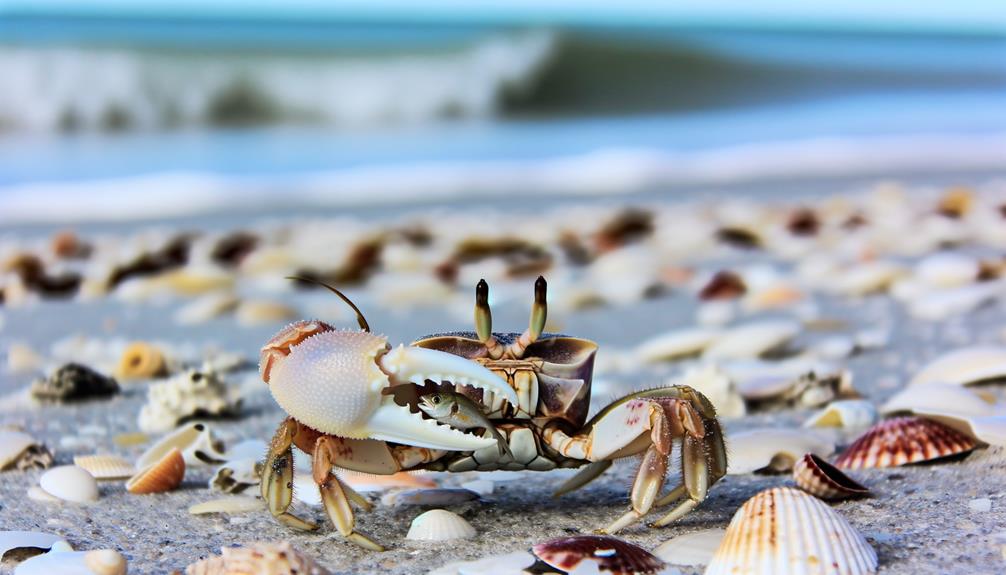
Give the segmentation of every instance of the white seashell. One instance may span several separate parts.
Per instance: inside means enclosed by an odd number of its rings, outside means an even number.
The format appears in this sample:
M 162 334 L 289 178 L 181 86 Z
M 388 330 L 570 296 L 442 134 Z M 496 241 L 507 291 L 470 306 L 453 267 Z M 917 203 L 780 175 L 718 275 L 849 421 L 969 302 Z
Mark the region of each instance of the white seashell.
M 842 360 L 851 356 L 855 353 L 857 348 L 856 343 L 852 338 L 845 336 L 833 336 L 819 341 L 812 346 L 811 353 L 816 356 L 826 360 Z
M 860 534 L 839 514 L 820 500 L 793 488 L 779 487 L 761 492 L 747 501 L 733 516 L 722 541 L 704 575 L 768 574 L 781 575 L 863 575 L 876 572 L 879 566 L 876 553 Z
M 746 412 L 746 406 L 744 400 L 737 391 L 731 380 L 714 365 L 708 365 L 687 370 L 674 383 L 686 385 L 695 389 L 707 397 L 713 404 L 719 416 L 728 417 L 742 417 Z
M 134 466 L 122 457 L 111 455 L 89 455 L 85 456 L 75 456 L 73 460 L 74 464 L 84 469 L 96 479 L 101 480 L 123 479 L 128 478 L 135 474 L 136 470 Z
M 995 411 L 995 406 L 970 389 L 957 385 L 934 383 L 909 386 L 891 397 L 881 408 L 880 412 L 886 415 L 900 412 L 937 411 L 953 413 L 968 416 L 986 416 L 993 415 Z
M 724 529 L 708 529 L 690 533 L 675 537 L 663 543 L 653 551 L 654 555 L 669 564 L 687 566 L 704 566 L 710 563 L 726 532 Z
M 864 400 L 839 400 L 833 402 L 812 416 L 804 423 L 804 427 L 827 427 L 858 428 L 869 427 L 877 421 L 877 410 L 871 402 Z
M 738 307 L 735 301 L 713 301 L 700 304 L 697 308 L 695 318 L 698 324 L 704 326 L 723 326 L 734 320 L 738 313 Z
M 970 416 L 962 415 L 954 411 L 926 410 L 916 410 L 916 414 L 922 417 L 936 421 L 968 436 L 993 446 L 1006 446 L 1006 416 L 1002 415 L 982 416 Z
M 16 549 L 21 549 L 26 548 L 47 550 L 53 547 L 57 543 L 62 543 L 68 545 L 63 538 L 57 535 L 42 532 L 20 531 L 0 531 L 0 560 L 9 551 Z
M 248 326 L 289 321 L 296 318 L 299 314 L 296 309 L 280 302 L 265 300 L 246 300 L 239 303 L 235 312 L 235 316 L 239 324 Z
M 82 468 L 74 465 L 65 465 L 52 468 L 42 475 L 39 480 L 39 487 L 48 494 L 63 500 L 78 503 L 88 503 L 97 501 L 99 493 L 96 479 Z
M 886 290 L 893 282 L 905 273 L 904 268 L 891 262 L 879 261 L 874 261 L 856 265 L 846 269 L 837 271 L 829 277 L 828 283 L 824 284 L 824 288 L 835 293 L 853 296 L 861 296 Z
M 214 513 L 237 514 L 265 509 L 265 505 L 263 501 L 254 497 L 246 496 L 233 496 L 222 498 L 214 499 L 190 506 L 188 510 L 190 514 L 196 515 Z
M 221 316 L 234 310 L 238 304 L 238 299 L 232 293 L 212 293 L 201 296 L 177 310 L 174 316 L 175 322 L 182 325 L 200 324 Z
M 732 434 L 727 437 L 727 445 L 730 456 L 728 460 L 728 474 L 734 475 L 752 473 L 759 470 L 766 470 L 776 472 L 783 472 L 791 470 L 795 462 L 806 453 L 813 453 L 821 457 L 827 457 L 834 452 L 834 444 L 807 430 L 771 428 L 744 431 Z
M 1006 378 L 1006 348 L 995 346 L 977 346 L 955 350 L 941 356 L 928 364 L 913 377 L 908 384 L 912 386 L 933 383 L 965 385 L 991 380 Z
M 720 330 L 708 328 L 687 328 L 669 332 L 656 336 L 641 343 L 636 349 L 636 354 L 642 361 L 652 363 L 671 360 L 698 354 L 715 341 L 720 334 Z
M 187 465 L 202 464 L 216 460 L 221 461 L 225 460 L 221 442 L 215 438 L 210 426 L 201 422 L 191 422 L 180 427 L 163 437 L 145 451 L 138 459 L 136 467 L 140 469 L 146 468 L 161 460 L 172 448 L 177 448 L 181 451 Z
M 955 287 L 971 283 L 978 277 L 980 269 L 980 262 L 973 258 L 953 252 L 945 252 L 928 255 L 916 264 L 915 275 L 919 280 L 931 286 L 941 288 Z
M 61 503 L 62 500 L 48 493 L 38 486 L 31 486 L 27 491 L 27 496 L 32 500 L 43 503 Z
M 526 551 L 517 551 L 511 553 L 490 556 L 472 561 L 453 562 L 431 571 L 426 575 L 515 575 L 524 573 L 524 569 L 532 565 L 537 560 L 534 556 Z
M 19 457 L 28 449 L 38 443 L 29 435 L 23 432 L 2 430 L 0 433 L 0 470 L 4 470 L 13 466 Z
M 14 571 L 14 575 L 51 575 L 55 574 L 66 575 L 125 575 L 127 571 L 127 561 L 121 554 L 113 550 L 106 549 L 89 551 L 52 551 L 29 559 L 21 563 Z
M 703 358 L 710 359 L 753 359 L 784 345 L 800 333 L 800 325 L 796 322 L 785 320 L 769 320 L 749 323 L 731 328 L 715 340 L 703 353 Z
M 216 372 L 188 369 L 161 383 L 149 386 L 147 402 L 142 407 L 138 416 L 138 423 L 141 430 L 146 432 L 167 431 L 172 429 L 180 422 L 198 415 L 213 416 L 233 415 L 240 410 L 241 399 Z
M 218 467 L 209 481 L 209 488 L 228 493 L 234 494 L 243 492 L 249 488 L 260 484 L 260 474 L 257 468 L 258 458 L 247 458 L 245 459 L 232 459 Z
M 942 320 L 952 317 L 968 313 L 994 300 L 1003 294 L 1003 285 L 997 281 L 984 283 L 925 293 L 918 296 L 908 302 L 909 311 L 914 317 L 932 321 Z
M 476 534 L 476 530 L 462 517 L 452 512 L 441 509 L 434 509 L 417 516 L 412 522 L 406 538 L 411 540 L 434 541 L 441 541 L 473 538 Z

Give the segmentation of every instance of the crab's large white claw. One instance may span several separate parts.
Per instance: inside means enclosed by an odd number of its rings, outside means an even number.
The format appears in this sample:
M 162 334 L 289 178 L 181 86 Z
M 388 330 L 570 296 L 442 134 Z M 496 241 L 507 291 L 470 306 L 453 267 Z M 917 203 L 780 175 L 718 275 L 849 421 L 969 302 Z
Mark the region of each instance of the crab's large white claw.
M 408 408 L 397 405 L 388 398 L 375 412 L 367 424 L 367 434 L 370 438 L 427 448 L 454 451 L 472 451 L 498 444 L 493 437 L 485 438 L 461 432 L 447 425 L 442 425 L 431 419 L 425 419 L 416 414 L 412 414 Z
M 504 398 L 515 406 L 520 403 L 517 394 L 506 381 L 478 363 L 446 352 L 424 348 L 399 346 L 380 358 L 381 367 L 399 381 L 406 380 L 421 386 L 428 379 L 436 382 L 447 381 L 457 386 L 466 385 L 478 388 Z

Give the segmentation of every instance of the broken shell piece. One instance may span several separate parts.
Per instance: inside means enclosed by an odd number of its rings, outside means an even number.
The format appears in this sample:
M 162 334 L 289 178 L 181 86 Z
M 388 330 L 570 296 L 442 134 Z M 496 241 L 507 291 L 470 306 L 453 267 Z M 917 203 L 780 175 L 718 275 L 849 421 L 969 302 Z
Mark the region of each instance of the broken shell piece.
M 192 422 L 182 426 L 160 439 L 140 456 L 137 462 L 137 467 L 143 469 L 159 461 L 174 448 L 180 449 L 187 464 L 192 465 L 215 460 L 222 461 L 226 459 L 223 452 L 223 443 L 216 438 L 209 425 L 202 422 Z
M 14 571 L 15 575 L 51 575 L 57 573 L 61 575 L 125 575 L 127 571 L 127 560 L 119 553 L 113 550 L 107 549 L 87 551 L 65 551 L 53 549 L 49 552 L 29 559 L 20 564 Z
M 758 471 L 781 473 L 791 470 L 796 461 L 808 452 L 824 457 L 829 456 L 834 450 L 833 444 L 805 430 L 767 428 L 734 433 L 728 439 L 728 446 L 731 456 L 728 460 L 728 473 L 733 475 L 752 473 Z
M 31 549 L 48 550 L 53 547 L 56 543 L 62 543 L 68 546 L 63 538 L 57 535 L 42 532 L 20 531 L 0 531 L 0 560 L 9 552 L 18 549 Z
M 243 492 L 249 488 L 260 484 L 261 472 L 261 467 L 256 458 L 230 460 L 218 468 L 209 482 L 209 488 L 226 493 L 235 494 Z
M 1001 415 L 985 416 L 967 416 L 958 414 L 954 411 L 927 410 L 915 412 L 920 416 L 943 424 L 963 434 L 987 444 L 997 446 L 1006 446 L 1006 416 Z
M 704 328 L 690 328 L 669 332 L 659 335 L 645 341 L 636 348 L 636 353 L 641 360 L 652 363 L 663 361 L 668 361 L 697 354 L 711 344 L 720 334 L 720 330 Z
M 861 436 L 836 459 L 835 466 L 845 469 L 858 469 L 891 467 L 932 460 L 968 452 L 975 448 L 976 444 L 974 440 L 940 423 L 917 417 L 899 417 L 878 423 Z
M 756 358 L 782 347 L 800 333 L 800 325 L 795 322 L 784 320 L 769 320 L 749 323 L 731 328 L 718 338 L 704 350 L 703 357 L 707 359 L 739 359 Z
M 201 417 L 222 417 L 234 415 L 239 412 L 241 400 L 235 391 L 230 390 L 216 372 L 190 369 L 162 383 L 152 385 L 149 390 L 147 403 L 142 407 L 137 421 L 141 429 L 148 432 L 169 430 L 179 423 L 189 419 Z
M 126 491 L 135 494 L 148 494 L 164 492 L 175 489 L 180 485 L 185 473 L 185 462 L 179 448 L 172 448 L 162 459 L 133 476 L 126 484 Z
M 84 456 L 75 456 L 73 460 L 74 464 L 84 469 L 97 480 L 127 479 L 136 473 L 135 467 L 128 461 L 121 457 L 113 455 L 88 455 Z
M 690 533 L 675 537 L 663 543 L 654 550 L 654 555 L 671 565 L 692 566 L 703 566 L 708 565 L 726 533 L 724 529 L 707 529 Z
M 89 503 L 97 501 L 99 492 L 95 478 L 82 468 L 74 465 L 66 465 L 52 468 L 43 474 L 39 479 L 39 487 L 48 494 L 64 501 L 79 503 Z
M 103 375 L 84 365 L 74 363 L 70 363 L 60 367 L 48 377 L 34 381 L 31 386 L 31 393 L 33 397 L 48 401 L 69 401 L 99 397 L 106 397 L 119 393 L 119 387 L 115 379 Z
M 190 514 L 194 515 L 215 513 L 234 514 L 240 514 L 264 509 L 265 505 L 262 500 L 254 497 L 244 496 L 234 496 L 215 499 L 190 506 L 188 510 Z
M 166 374 L 167 368 L 164 355 L 159 348 L 149 343 L 140 341 L 131 343 L 122 354 L 115 372 L 116 376 L 123 380 L 138 380 L 158 377 Z
M 794 466 L 793 477 L 799 487 L 810 494 L 825 500 L 840 500 L 868 494 L 869 490 L 823 459 L 811 453 L 807 453 Z
M 809 371 L 794 377 L 787 376 L 785 372 L 770 373 L 738 382 L 738 387 L 741 394 L 749 403 L 758 408 L 764 408 L 790 406 L 807 407 L 818 407 L 824 405 L 837 398 L 853 398 L 860 397 L 852 384 L 852 373 L 846 370 L 820 375 L 815 371 Z
M 311 575 L 330 575 L 329 571 L 325 569 L 310 557 L 296 549 L 288 541 L 277 543 L 255 543 L 242 547 L 225 547 L 221 549 L 221 555 L 207 558 L 189 565 L 186 569 L 186 575 L 292 575 L 296 574 Z
M 455 505 L 479 499 L 478 493 L 467 489 L 451 488 L 435 488 L 431 489 L 417 489 L 388 493 L 381 498 L 382 504 L 389 506 L 403 506 L 407 505 L 418 506 L 438 506 L 436 507 Z
M 1006 378 L 1006 348 L 995 346 L 978 346 L 955 350 L 941 356 L 927 365 L 914 376 L 908 384 L 913 386 L 934 383 L 966 385 Z
M 535 556 L 546 564 L 563 572 L 572 573 L 653 574 L 660 572 L 665 566 L 662 560 L 639 546 L 611 536 L 583 535 L 556 539 L 533 545 L 532 552 Z
M 840 400 L 832 402 L 805 422 L 803 427 L 830 427 L 853 428 L 863 428 L 874 424 L 877 419 L 877 411 L 871 402 L 864 400 Z
M 750 499 L 736 512 L 728 526 L 723 540 L 706 570 L 704 575 L 723 575 L 740 573 L 789 575 L 810 574 L 863 575 L 876 572 L 879 566 L 876 553 L 860 534 L 839 514 L 821 501 L 794 488 L 778 487 L 761 492 Z
M 462 517 L 452 512 L 441 509 L 434 509 L 417 516 L 412 522 L 406 538 L 412 540 L 441 541 L 473 538 L 476 534 L 476 530 Z
M 732 381 L 714 365 L 706 366 L 687 370 L 676 383 L 689 386 L 705 395 L 712 402 L 718 416 L 726 417 L 742 417 L 746 412 L 746 406 L 744 400 L 737 391 Z
M 41 469 L 48 468 L 53 463 L 53 457 L 51 453 L 45 446 L 38 443 L 28 434 L 21 432 L 0 430 L 0 471 L 11 469 L 25 470 L 34 468 Z
M 995 411 L 995 406 L 970 389 L 956 385 L 931 383 L 908 387 L 891 397 L 881 408 L 881 413 L 888 414 L 903 412 L 911 413 L 918 411 L 940 411 L 959 414 L 966 416 L 986 416 L 993 415 Z

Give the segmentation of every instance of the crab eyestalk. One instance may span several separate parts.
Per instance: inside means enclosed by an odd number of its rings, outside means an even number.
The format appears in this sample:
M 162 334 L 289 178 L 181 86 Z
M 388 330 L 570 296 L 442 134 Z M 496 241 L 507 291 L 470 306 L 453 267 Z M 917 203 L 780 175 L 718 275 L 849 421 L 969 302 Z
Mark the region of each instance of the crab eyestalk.
M 524 352 L 527 347 L 539 339 L 544 329 L 547 318 L 547 283 L 543 276 L 539 276 L 535 283 L 534 294 L 534 301 L 532 308 L 529 322 L 529 326 L 519 338 L 511 344 L 511 353 L 515 358 L 519 358 L 523 357 Z
M 489 288 L 487 282 L 481 278 L 476 287 L 476 301 L 474 314 L 476 333 L 480 341 L 485 345 L 488 356 L 494 359 L 499 359 L 503 354 L 503 348 L 492 334 L 492 318 L 491 309 L 488 302 L 488 296 Z

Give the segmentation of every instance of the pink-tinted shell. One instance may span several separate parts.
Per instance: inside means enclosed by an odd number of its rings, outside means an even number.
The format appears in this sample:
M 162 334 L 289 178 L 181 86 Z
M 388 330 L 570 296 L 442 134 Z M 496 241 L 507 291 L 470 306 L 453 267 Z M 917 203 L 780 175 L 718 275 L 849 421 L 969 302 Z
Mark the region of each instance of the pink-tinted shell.
M 794 466 L 793 475 L 796 482 L 799 487 L 810 494 L 825 500 L 839 500 L 864 495 L 870 492 L 867 488 L 852 479 L 835 467 L 812 453 L 806 453 Z
M 881 422 L 869 429 L 838 457 L 834 464 L 839 468 L 854 469 L 891 467 L 932 460 L 968 452 L 976 447 L 976 441 L 938 422 L 918 417 L 900 417 Z
M 622 574 L 644 574 L 657 573 L 665 566 L 664 562 L 641 547 L 617 538 L 606 536 L 586 535 L 555 539 L 534 545 L 532 551 L 535 556 L 552 567 L 568 572 L 575 570 L 584 560 L 596 563 L 598 570 L 603 573 Z
M 302 342 L 307 338 L 320 333 L 335 330 L 332 326 L 324 322 L 313 320 L 301 320 L 293 323 L 285 327 L 270 339 L 260 350 L 260 374 L 264 382 L 269 383 L 271 371 L 276 361 L 288 355 L 292 347 Z

